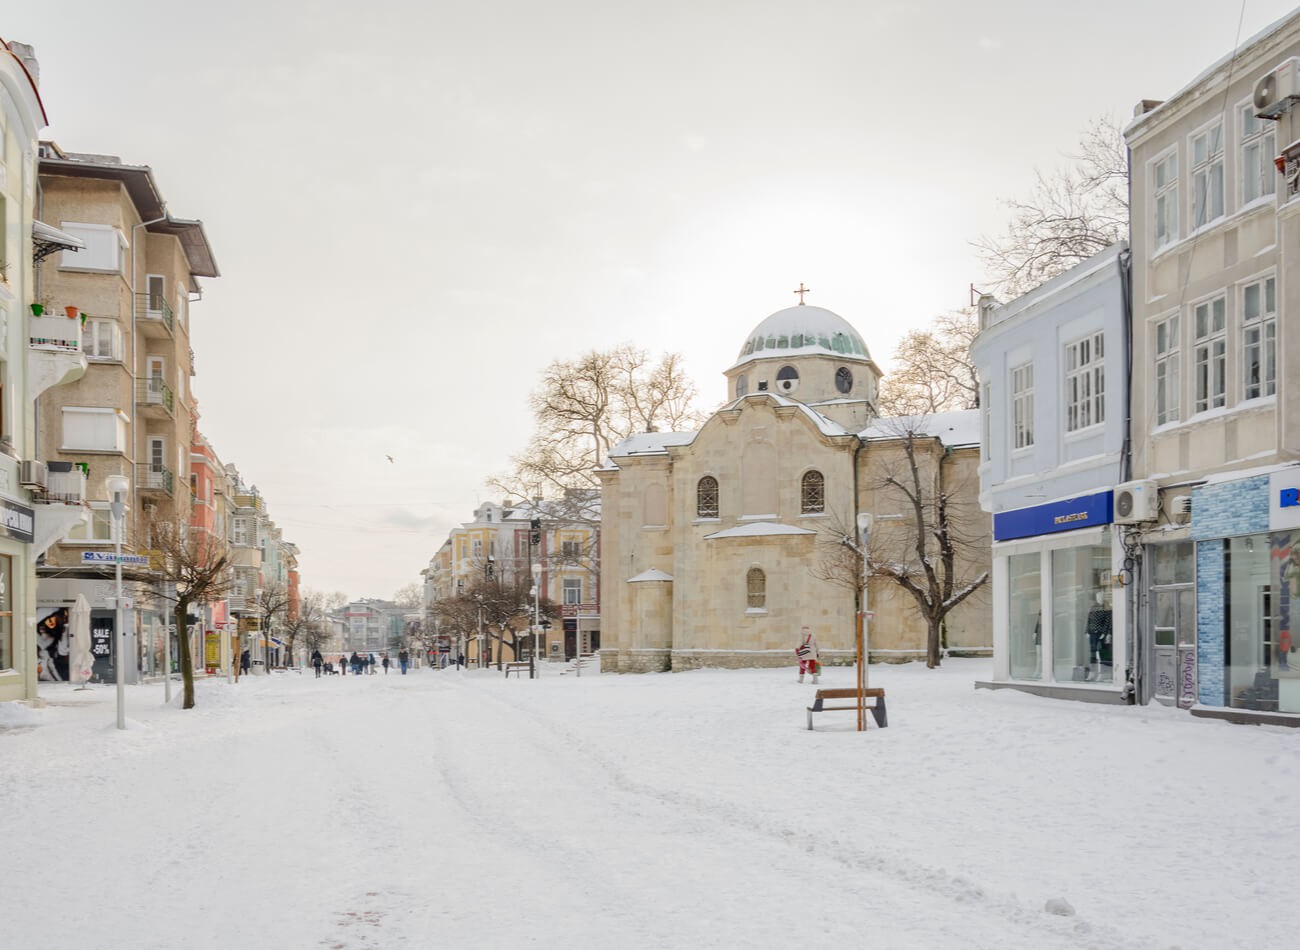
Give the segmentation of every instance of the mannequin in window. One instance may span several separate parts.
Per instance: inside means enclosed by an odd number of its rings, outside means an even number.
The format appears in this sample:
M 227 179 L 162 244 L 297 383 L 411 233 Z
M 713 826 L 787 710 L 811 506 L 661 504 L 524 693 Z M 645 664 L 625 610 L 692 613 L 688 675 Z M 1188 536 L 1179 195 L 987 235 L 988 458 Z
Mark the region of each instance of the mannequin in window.
M 1109 669 L 1112 661 L 1112 610 L 1106 605 L 1104 592 L 1098 591 L 1095 596 L 1095 604 L 1090 608 L 1086 621 L 1086 630 L 1088 637 L 1088 652 L 1089 670 L 1087 676 L 1087 680 L 1100 680 L 1103 668 Z

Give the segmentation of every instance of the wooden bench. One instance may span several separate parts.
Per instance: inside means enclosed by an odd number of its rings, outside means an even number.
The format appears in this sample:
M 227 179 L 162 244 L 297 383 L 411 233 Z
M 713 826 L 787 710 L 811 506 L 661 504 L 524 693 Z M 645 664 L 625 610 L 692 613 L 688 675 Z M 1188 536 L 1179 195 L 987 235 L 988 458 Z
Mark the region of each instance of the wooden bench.
M 522 661 L 524 662 L 509 662 L 504 665 L 504 670 L 506 679 L 513 671 L 519 677 L 524 672 L 530 671 L 530 662 Z
M 816 693 L 813 705 L 807 708 L 808 729 L 813 730 L 813 714 L 818 712 L 847 710 L 857 711 L 858 688 L 838 688 L 836 689 L 819 689 Z M 883 688 L 867 688 L 862 691 L 865 707 L 871 713 L 879 728 L 887 728 L 887 715 L 885 699 L 885 692 Z M 827 705 L 827 701 L 848 701 L 844 704 Z

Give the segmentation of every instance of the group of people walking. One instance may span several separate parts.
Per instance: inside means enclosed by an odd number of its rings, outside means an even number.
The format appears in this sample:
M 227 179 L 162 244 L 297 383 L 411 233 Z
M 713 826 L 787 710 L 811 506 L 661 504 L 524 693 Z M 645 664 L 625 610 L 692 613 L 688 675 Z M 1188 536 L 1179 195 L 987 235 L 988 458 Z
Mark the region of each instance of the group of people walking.
M 346 675 L 349 671 L 354 675 L 374 675 L 380 667 L 386 675 L 393 664 L 387 651 L 380 656 L 373 653 L 358 654 L 355 650 L 350 656 L 340 654 L 336 662 L 327 661 L 318 649 L 312 651 L 310 660 L 317 677 L 328 674 Z M 403 676 L 409 669 L 410 659 L 409 652 L 404 649 L 398 652 L 397 663 Z

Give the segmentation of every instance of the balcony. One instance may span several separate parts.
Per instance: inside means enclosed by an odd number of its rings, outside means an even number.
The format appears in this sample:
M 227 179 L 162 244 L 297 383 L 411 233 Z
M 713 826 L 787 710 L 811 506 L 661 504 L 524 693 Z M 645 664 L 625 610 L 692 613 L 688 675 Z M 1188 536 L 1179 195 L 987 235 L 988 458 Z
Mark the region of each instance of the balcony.
M 80 379 L 86 373 L 87 361 L 82 349 L 82 327 L 79 319 L 70 319 L 63 315 L 53 316 L 29 316 L 28 321 L 28 398 L 34 399 L 50 388 Z
M 174 492 L 174 474 L 161 464 L 151 463 L 137 463 L 136 468 L 136 475 L 135 484 L 138 492 L 162 493 L 171 496 Z
M 174 312 L 164 297 L 158 294 L 138 293 L 135 301 L 137 326 L 143 336 L 150 338 L 170 338 L 174 335 L 175 317 Z
M 33 491 L 34 512 L 33 551 L 35 555 L 41 554 L 86 518 L 86 470 L 69 462 L 49 461 L 46 465 L 47 471 L 44 490 Z
M 171 388 L 159 377 L 150 377 L 137 381 L 137 395 L 136 402 L 142 409 L 146 415 L 163 418 L 174 418 L 174 394 Z

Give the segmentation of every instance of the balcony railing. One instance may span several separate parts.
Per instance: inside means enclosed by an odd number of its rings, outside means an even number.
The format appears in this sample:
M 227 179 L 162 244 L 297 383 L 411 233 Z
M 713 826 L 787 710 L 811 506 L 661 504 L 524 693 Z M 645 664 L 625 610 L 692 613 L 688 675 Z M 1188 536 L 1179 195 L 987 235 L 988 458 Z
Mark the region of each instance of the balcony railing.
M 82 327 L 79 319 L 69 319 L 61 314 L 57 316 L 33 316 L 29 318 L 29 345 L 33 350 L 79 353 L 82 347 Z
M 150 377 L 138 381 L 138 392 L 137 403 L 146 406 L 152 406 L 164 408 L 169 414 L 174 413 L 174 392 L 160 377 Z
M 165 326 L 168 333 L 174 333 L 175 316 L 174 312 L 164 297 L 158 294 L 141 293 L 136 295 L 137 319 L 144 321 L 146 325 L 152 324 Z
M 46 492 L 34 496 L 33 500 L 47 504 L 59 504 L 79 506 L 84 505 L 86 500 L 86 470 L 83 466 L 61 461 L 51 461 L 47 463 Z
M 170 495 L 174 490 L 174 474 L 163 465 L 152 463 L 138 463 L 136 467 L 136 485 L 138 490 L 153 491 L 163 491 Z

